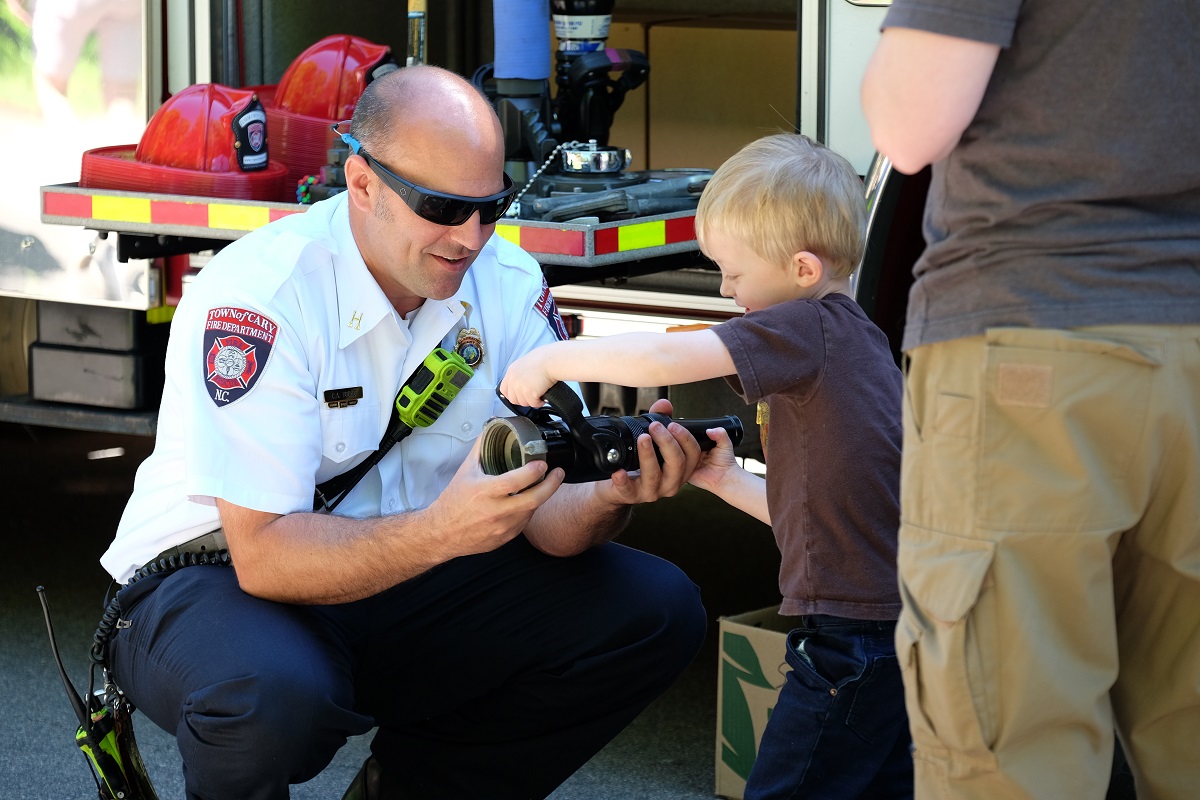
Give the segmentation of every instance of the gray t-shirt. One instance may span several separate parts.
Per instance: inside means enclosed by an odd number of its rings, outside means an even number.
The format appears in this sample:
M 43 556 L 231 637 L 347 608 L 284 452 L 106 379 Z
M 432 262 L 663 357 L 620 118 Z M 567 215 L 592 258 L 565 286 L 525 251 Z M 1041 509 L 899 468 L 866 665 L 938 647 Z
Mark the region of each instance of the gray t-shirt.
M 903 348 L 979 334 L 994 326 L 1066 328 L 1098 324 L 1200 324 L 1200 3 L 1189 0 L 1145 0 L 1141 2 L 1099 2 L 1087 0 L 895 0 L 882 25 L 924 30 L 1003 46 L 978 113 L 949 157 L 934 165 L 924 224 L 927 248 L 915 267 Z
M 896 569 L 901 421 L 901 377 L 886 338 L 851 297 L 835 293 L 819 300 L 794 299 L 712 327 L 728 350 L 738 372 L 728 382 L 748 403 L 766 398 L 769 408 L 766 444 L 768 505 L 775 537 L 782 555 L 780 578 L 782 615 L 827 614 L 857 619 L 896 620 L 901 607 Z

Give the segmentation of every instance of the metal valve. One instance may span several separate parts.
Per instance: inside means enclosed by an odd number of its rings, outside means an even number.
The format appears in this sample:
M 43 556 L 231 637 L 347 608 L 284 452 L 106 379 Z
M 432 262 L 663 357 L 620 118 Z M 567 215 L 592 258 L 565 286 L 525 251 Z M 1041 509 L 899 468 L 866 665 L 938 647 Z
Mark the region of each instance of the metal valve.
M 574 147 L 564 147 L 561 154 L 563 171 L 569 173 L 617 173 L 629 166 L 632 161 L 632 155 L 628 149 L 599 145 L 594 138 L 587 143 Z

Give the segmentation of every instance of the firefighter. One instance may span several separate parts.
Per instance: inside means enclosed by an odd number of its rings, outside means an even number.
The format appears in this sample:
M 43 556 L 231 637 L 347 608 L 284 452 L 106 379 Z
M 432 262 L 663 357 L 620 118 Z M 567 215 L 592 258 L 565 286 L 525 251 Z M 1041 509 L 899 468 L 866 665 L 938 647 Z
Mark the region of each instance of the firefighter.
M 629 520 L 631 506 L 676 493 L 699 462 L 699 446 L 683 427 L 656 425 L 639 439 L 641 475 L 619 472 L 608 481 L 570 485 L 539 462 L 495 477 L 482 473 L 476 439 L 486 419 L 504 411 L 493 389 L 510 362 L 534 347 L 566 336 L 552 297 L 534 259 L 492 233 L 516 189 L 504 174 L 501 127 L 486 99 L 461 77 L 434 67 L 414 65 L 372 81 L 357 104 L 346 138 L 355 152 L 345 163 L 347 191 L 242 237 L 215 256 L 186 291 L 174 318 L 155 451 L 140 468 L 115 540 L 101 561 L 123 587 L 109 656 L 116 683 L 147 716 L 178 739 L 189 798 L 274 799 L 323 770 L 347 738 L 378 728 L 354 797 L 544 797 L 620 731 L 688 666 L 705 636 L 706 617 L 695 586 L 673 564 L 609 541 Z M 453 350 L 465 340 L 478 350 L 474 375 L 431 427 L 417 429 L 387 453 L 332 513 L 314 512 L 314 489 L 365 459 L 382 438 L 397 389 L 434 347 Z M 147 568 L 212 547 L 227 548 L 233 567 Z

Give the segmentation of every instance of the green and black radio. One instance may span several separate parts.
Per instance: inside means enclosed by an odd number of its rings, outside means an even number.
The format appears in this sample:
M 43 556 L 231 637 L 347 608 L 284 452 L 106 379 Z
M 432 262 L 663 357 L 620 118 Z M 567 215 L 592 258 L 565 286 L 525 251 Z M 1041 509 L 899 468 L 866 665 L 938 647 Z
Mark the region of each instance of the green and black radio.
M 460 391 L 474 375 L 474 371 L 460 355 L 439 347 L 428 354 L 421 364 L 400 389 L 396 396 L 392 418 L 377 450 L 351 470 L 324 482 L 316 487 L 314 494 L 314 511 L 332 512 L 366 473 L 396 444 L 417 428 L 430 426 L 437 420 Z
M 426 356 L 422 364 L 402 387 L 396 398 L 395 407 L 401 421 L 410 428 L 427 427 L 433 424 L 453 399 L 475 373 L 462 357 L 455 353 L 439 347 Z
M 79 723 L 75 736 L 76 744 L 85 755 L 91 768 L 100 800 L 159 800 L 151 783 L 135 739 L 132 720 L 133 706 L 111 683 L 106 666 L 104 670 L 106 687 L 103 700 L 94 692 L 88 693 L 86 703 L 69 679 L 59 653 L 44 587 L 38 585 L 37 590 L 42 607 L 52 652 L 62 682 Z M 100 664 L 93 659 L 93 684 L 95 668 Z

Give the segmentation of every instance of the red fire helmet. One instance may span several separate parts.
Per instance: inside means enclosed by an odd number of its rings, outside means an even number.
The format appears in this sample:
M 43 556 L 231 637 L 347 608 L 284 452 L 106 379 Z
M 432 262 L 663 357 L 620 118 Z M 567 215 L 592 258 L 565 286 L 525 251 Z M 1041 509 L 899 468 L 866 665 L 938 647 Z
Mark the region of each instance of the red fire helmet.
M 263 95 L 272 137 L 272 154 L 288 171 L 287 183 L 292 187 L 305 183 L 308 176 L 317 175 L 328 160 L 328 150 L 335 145 L 336 137 L 328 126 L 351 117 L 362 93 L 371 81 L 400 67 L 393 58 L 389 47 L 347 34 L 337 34 L 322 39 L 302 52 L 286 70 L 277 86 L 259 88 Z
M 80 183 L 83 187 L 263 200 L 285 200 L 287 175 L 286 168 L 268 158 L 267 115 L 255 92 L 213 84 L 193 84 L 169 98 L 153 115 L 136 147 L 125 146 L 101 148 L 84 153 Z
M 302 52 L 291 64 L 280 79 L 273 103 L 284 110 L 307 116 L 336 121 L 350 119 L 360 96 L 371 80 L 399 66 L 392 56 L 390 47 L 348 34 L 338 34 L 323 38 Z
M 169 98 L 149 122 L 136 150 L 137 160 L 165 166 L 222 173 L 236 171 L 250 172 L 265 168 L 268 162 L 265 111 L 254 92 L 213 84 L 197 84 L 189 87 Z

